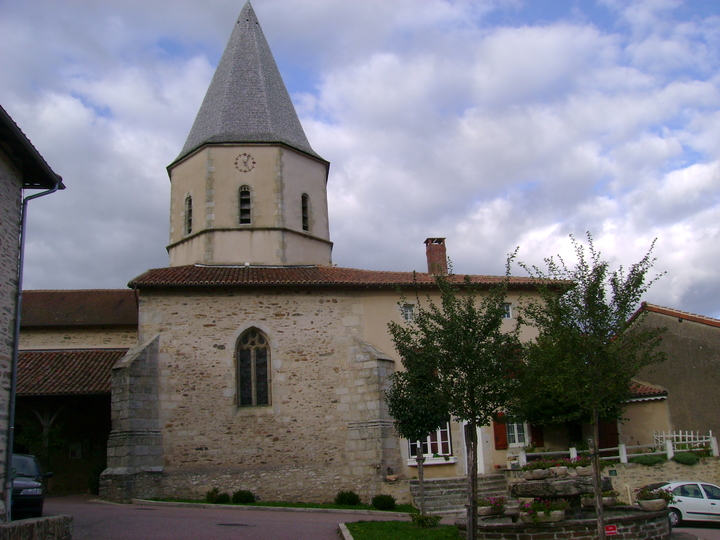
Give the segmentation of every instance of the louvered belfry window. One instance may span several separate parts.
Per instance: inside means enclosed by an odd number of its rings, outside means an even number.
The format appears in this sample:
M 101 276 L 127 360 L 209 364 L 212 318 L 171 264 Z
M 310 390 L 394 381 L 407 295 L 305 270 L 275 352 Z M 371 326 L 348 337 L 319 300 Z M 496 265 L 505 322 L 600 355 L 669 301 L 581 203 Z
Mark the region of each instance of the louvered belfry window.
M 270 350 L 268 342 L 264 335 L 258 330 L 253 328 L 243 333 L 238 340 L 237 351 L 237 384 L 238 406 L 248 406 L 271 405 L 271 393 L 270 389 L 271 379 Z
M 239 188 L 239 224 L 252 224 L 251 203 L 251 191 L 249 186 L 244 185 Z

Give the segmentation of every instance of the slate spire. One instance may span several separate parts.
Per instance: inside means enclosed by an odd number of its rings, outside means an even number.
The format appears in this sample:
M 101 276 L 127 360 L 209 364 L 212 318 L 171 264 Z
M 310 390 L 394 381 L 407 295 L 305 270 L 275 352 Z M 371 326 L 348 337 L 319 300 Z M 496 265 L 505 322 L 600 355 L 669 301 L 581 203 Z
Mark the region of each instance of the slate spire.
M 308 154 L 319 157 L 310 146 L 265 37 L 249 0 L 243 7 L 182 151 L 175 161 L 182 159 L 198 148 L 209 143 L 283 143 Z

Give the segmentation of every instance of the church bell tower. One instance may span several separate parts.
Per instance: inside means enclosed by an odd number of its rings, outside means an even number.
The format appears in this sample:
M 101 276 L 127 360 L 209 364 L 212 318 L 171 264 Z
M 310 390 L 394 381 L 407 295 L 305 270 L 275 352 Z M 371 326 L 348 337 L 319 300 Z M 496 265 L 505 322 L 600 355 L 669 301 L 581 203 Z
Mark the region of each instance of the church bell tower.
M 248 0 L 242 10 L 181 153 L 168 168 L 171 184 L 170 243 L 167 248 L 171 266 L 198 264 L 215 265 L 332 265 L 326 190 L 329 163 L 314 152 L 309 143 L 253 9 Z

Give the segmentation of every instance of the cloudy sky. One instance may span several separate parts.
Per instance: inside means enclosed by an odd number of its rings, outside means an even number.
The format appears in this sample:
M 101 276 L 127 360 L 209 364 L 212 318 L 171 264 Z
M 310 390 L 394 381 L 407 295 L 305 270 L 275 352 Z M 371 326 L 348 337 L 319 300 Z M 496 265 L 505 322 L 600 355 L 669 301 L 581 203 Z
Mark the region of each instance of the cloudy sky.
M 667 272 L 646 298 L 651 302 L 720 318 L 720 4 L 713 0 L 254 0 L 253 5 L 314 149 L 330 162 L 329 199 L 334 262 L 340 266 L 384 270 L 426 270 L 423 239 L 444 236 L 456 273 L 502 274 L 506 254 L 518 247 L 521 261 L 539 264 L 545 256 L 572 252 L 568 236 L 591 232 L 605 259 L 627 266 L 640 259 L 656 237 L 656 270 Z M 165 168 L 180 151 L 244 0 L 0 0 L 0 102 L 68 186 L 65 191 L 30 203 L 25 288 L 119 288 L 146 269 L 167 266 L 169 182 Z

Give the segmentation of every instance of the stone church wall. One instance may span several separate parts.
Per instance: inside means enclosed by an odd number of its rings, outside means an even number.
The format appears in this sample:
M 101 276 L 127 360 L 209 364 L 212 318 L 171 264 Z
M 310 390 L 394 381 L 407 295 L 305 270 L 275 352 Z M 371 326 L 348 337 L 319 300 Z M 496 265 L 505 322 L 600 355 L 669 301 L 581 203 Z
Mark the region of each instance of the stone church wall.
M 225 492 L 248 488 L 265 500 L 329 501 L 341 490 L 355 490 L 366 500 L 381 492 L 381 484 L 388 467 L 397 470 L 401 467 L 397 438 L 380 396 L 395 365 L 391 358 L 365 341 L 363 300 L 360 295 L 342 291 L 266 290 L 243 292 L 236 289 L 185 289 L 181 292 L 142 291 L 140 298 L 140 340 L 147 341 L 157 336 L 158 401 L 163 463 L 160 481 L 154 473 L 116 481 L 129 481 L 145 489 L 155 484 L 157 497 L 199 497 L 214 486 Z M 240 408 L 236 404 L 235 345 L 242 332 L 253 327 L 264 333 L 270 344 L 272 371 L 272 405 Z M 122 386 L 131 382 L 120 373 L 113 377 L 113 395 L 123 392 Z M 109 469 L 118 466 L 109 456 Z

